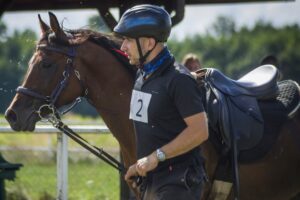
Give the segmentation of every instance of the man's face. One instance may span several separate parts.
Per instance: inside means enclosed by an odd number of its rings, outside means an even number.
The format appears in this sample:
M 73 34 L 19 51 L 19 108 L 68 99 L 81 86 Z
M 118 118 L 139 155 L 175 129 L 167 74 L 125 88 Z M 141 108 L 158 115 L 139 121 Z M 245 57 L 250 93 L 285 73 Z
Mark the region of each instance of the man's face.
M 192 72 L 197 70 L 201 68 L 201 64 L 197 61 L 196 60 L 192 60 L 186 63 L 186 67 L 191 71 L 192 71 Z
M 121 47 L 121 50 L 125 52 L 128 56 L 128 57 L 130 64 L 134 65 L 138 65 L 140 64 L 139 61 L 140 56 L 138 50 L 136 39 L 125 37 Z M 139 40 L 139 42 L 141 46 L 142 54 L 145 55 L 149 50 L 153 48 L 153 43 L 151 47 L 151 41 L 150 43 L 151 38 L 144 37 L 140 37 Z
M 139 55 L 137 46 L 136 41 L 134 38 L 131 38 L 125 37 L 121 47 L 121 50 L 125 52 L 128 56 L 129 61 L 131 65 L 138 65 L 139 63 Z

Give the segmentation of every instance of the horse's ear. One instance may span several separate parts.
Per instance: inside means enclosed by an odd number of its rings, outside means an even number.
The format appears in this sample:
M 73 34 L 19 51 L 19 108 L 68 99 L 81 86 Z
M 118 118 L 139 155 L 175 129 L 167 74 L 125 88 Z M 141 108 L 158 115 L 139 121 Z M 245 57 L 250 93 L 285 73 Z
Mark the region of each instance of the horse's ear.
M 277 67 L 278 67 L 278 61 L 276 56 L 272 55 L 268 55 L 266 56 L 261 60 L 260 65 L 271 64 Z
M 47 32 L 50 28 L 41 18 L 40 14 L 38 14 L 38 17 L 40 26 L 42 33 L 43 34 Z
M 62 30 L 56 17 L 52 12 L 49 12 L 50 24 L 51 28 L 55 34 L 57 36 L 62 38 L 66 38 L 66 35 L 63 30 Z

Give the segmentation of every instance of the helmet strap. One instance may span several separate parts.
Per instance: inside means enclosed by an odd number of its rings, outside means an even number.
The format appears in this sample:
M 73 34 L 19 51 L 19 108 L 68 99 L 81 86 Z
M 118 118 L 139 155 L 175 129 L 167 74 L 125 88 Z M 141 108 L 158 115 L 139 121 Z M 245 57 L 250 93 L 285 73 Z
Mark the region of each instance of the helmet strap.
M 139 38 L 136 38 L 136 41 L 139 54 L 139 65 L 140 67 L 145 63 L 146 59 L 154 49 L 155 48 L 157 44 L 156 40 L 155 39 L 155 44 L 153 48 L 145 53 L 145 55 L 143 55 L 140 43 Z

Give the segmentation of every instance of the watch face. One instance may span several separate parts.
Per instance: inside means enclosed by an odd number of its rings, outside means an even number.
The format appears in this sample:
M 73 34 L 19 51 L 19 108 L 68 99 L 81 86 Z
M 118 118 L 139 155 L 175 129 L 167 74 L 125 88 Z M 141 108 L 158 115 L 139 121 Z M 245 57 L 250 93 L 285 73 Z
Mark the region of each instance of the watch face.
M 158 149 L 156 153 L 157 155 L 158 160 L 161 162 L 165 160 L 165 156 L 166 157 L 164 152 L 159 149 Z

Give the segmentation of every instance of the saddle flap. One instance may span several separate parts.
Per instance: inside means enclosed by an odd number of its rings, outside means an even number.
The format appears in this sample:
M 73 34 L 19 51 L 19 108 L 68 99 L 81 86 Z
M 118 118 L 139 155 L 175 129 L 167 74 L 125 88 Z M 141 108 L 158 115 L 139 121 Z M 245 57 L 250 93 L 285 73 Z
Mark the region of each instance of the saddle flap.
M 235 96 L 246 95 L 255 97 L 258 99 L 266 99 L 273 98 L 278 94 L 277 80 L 278 70 L 272 65 L 263 65 L 251 71 L 238 80 L 234 80 L 227 77 L 223 73 L 216 69 L 212 68 L 207 68 L 207 72 L 205 78 L 206 80 L 211 82 L 214 86 L 224 93 L 231 96 Z
M 230 116 L 230 125 L 231 123 L 230 131 L 234 134 L 237 139 L 237 146 L 239 151 L 243 150 L 247 150 L 252 148 L 258 144 L 261 139 L 263 135 L 264 125 L 262 117 L 259 111 L 259 116 L 253 116 L 254 112 L 250 114 L 250 112 L 245 112 L 241 111 L 239 107 L 234 103 L 234 99 L 232 98 L 227 98 L 227 104 Z M 249 109 L 253 107 L 249 105 Z M 258 118 L 262 118 L 259 121 Z
M 217 88 L 210 82 L 206 82 L 206 109 L 208 117 L 210 128 L 217 132 L 221 136 L 221 140 L 229 147 L 231 146 L 231 135 L 234 134 L 238 138 L 237 142 L 239 150 L 243 150 L 251 148 L 255 146 L 259 142 L 262 137 L 263 133 L 263 127 L 264 121 L 257 103 L 257 100 L 253 97 L 244 95 L 242 96 L 232 96 L 225 94 Z

